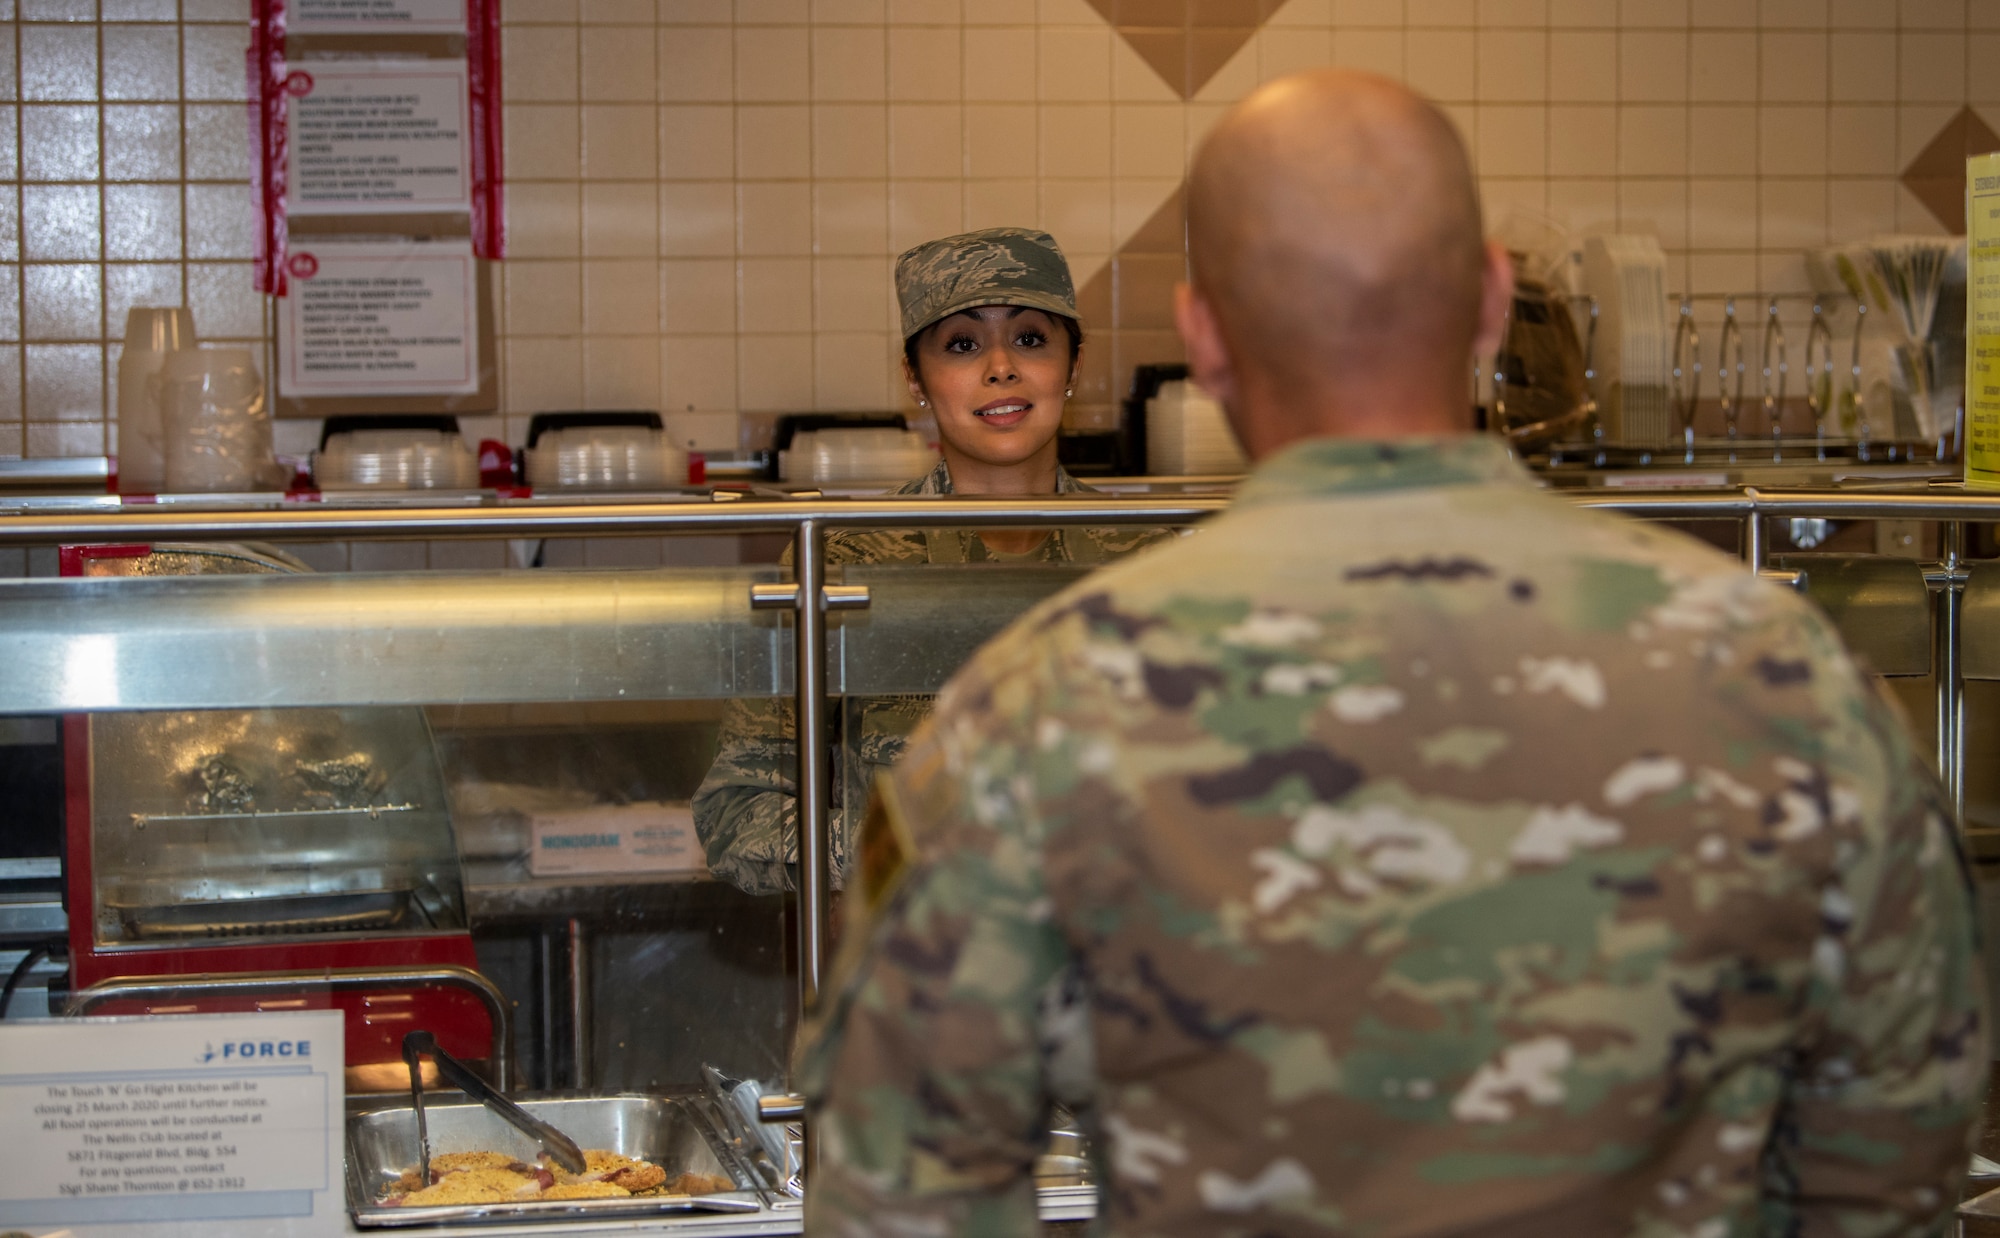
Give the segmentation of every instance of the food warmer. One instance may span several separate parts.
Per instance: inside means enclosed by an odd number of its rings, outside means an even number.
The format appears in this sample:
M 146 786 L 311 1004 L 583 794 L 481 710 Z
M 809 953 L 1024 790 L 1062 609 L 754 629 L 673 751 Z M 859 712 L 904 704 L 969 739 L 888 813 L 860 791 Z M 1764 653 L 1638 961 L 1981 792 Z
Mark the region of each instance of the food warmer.
M 66 880 L 72 987 L 93 1016 L 337 1007 L 345 1011 L 348 1090 L 369 1091 L 402 1086 L 399 1039 L 414 1026 L 428 1028 L 457 1056 L 492 1063 L 502 1017 L 494 987 L 478 974 L 443 777 L 426 718 L 418 708 L 347 708 L 129 711 L 69 715 L 63 720 Z M 61 567 L 71 576 L 250 575 L 301 570 L 287 555 L 244 547 L 118 546 L 65 549 Z M 300 977 L 326 977 L 329 983 L 302 991 Z
M 91 1005 L 96 1015 L 303 1008 L 314 999 L 285 985 L 285 977 L 337 971 L 355 982 L 326 999 L 345 1011 L 349 1091 L 394 1088 L 400 1085 L 399 1037 L 415 1026 L 431 1028 L 458 1056 L 491 1059 L 495 1024 L 482 997 L 442 782 L 423 714 L 417 710 L 352 708 L 135 712 L 70 717 L 64 726 L 72 986 L 103 999 Z M 116 997 L 136 980 L 202 976 L 172 993 Z

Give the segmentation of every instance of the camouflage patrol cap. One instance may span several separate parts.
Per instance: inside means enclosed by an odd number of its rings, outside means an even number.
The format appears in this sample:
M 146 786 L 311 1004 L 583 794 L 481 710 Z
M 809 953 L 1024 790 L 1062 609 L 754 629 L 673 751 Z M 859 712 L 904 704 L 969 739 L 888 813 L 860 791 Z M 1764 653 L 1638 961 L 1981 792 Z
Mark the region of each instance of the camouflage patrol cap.
M 979 306 L 1000 305 L 1035 308 L 1074 319 L 1077 315 L 1074 287 L 1066 259 L 1053 237 L 1044 231 L 999 226 L 940 239 L 916 246 L 899 256 L 895 274 L 905 340 L 954 313 Z

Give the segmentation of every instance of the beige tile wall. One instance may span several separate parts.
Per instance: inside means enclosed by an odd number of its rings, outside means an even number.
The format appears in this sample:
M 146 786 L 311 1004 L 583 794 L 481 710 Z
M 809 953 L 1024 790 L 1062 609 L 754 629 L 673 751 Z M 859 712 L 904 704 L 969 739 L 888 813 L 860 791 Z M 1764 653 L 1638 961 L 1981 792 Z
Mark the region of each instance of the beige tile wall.
M 0 31 L 0 456 L 102 455 L 116 446 L 106 415 L 115 386 L 115 349 L 109 349 L 131 304 L 191 304 L 208 338 L 256 342 L 264 333 L 263 301 L 250 288 L 251 219 L 247 189 L 247 131 L 243 110 L 248 0 L 0 0 L 8 25 Z
M 2000 0 L 1287 0 L 1260 23 L 1254 0 L 512 0 L 504 6 L 511 256 L 498 283 L 504 417 L 468 419 L 469 432 L 519 438 L 531 412 L 581 406 L 662 408 L 704 446 L 733 440 L 736 411 L 901 407 L 891 267 L 897 251 L 927 237 L 989 224 L 1040 224 L 1056 234 L 1121 331 L 1099 322 L 1097 378 L 1079 400 L 1107 406 L 1135 360 L 1162 359 L 1163 271 L 1119 253 L 1171 219 L 1188 152 L 1223 108 L 1264 79 L 1309 64 L 1357 65 L 1404 78 L 1444 102 L 1469 136 L 1495 213 L 1518 205 L 1577 229 L 1655 231 L 1673 256 L 1675 283 L 1699 291 L 1789 290 L 1803 285 L 1803 247 L 1886 230 L 1937 231 L 1937 223 L 1897 176 L 1966 104 L 1999 128 Z M 0 52 L 0 455 L 94 454 L 106 449 L 107 340 L 134 299 L 188 296 L 209 336 L 256 336 L 262 318 L 249 284 L 241 106 L 245 0 L 0 0 L 14 37 Z M 1161 72 L 1174 56 L 1215 71 Z

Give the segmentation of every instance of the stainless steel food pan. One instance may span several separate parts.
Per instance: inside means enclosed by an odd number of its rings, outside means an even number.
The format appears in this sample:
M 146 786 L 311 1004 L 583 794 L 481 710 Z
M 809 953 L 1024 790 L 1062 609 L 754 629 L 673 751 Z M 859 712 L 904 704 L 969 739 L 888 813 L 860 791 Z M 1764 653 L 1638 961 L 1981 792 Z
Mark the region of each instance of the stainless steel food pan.
M 347 1167 L 349 1207 L 356 1225 L 364 1228 L 648 1217 L 677 1213 L 756 1212 L 764 1205 L 763 1196 L 736 1158 L 718 1152 L 711 1121 L 699 1097 L 617 1096 L 521 1098 L 522 1107 L 568 1134 L 584 1149 L 607 1149 L 662 1165 L 669 1177 L 689 1171 L 728 1178 L 738 1189 L 703 1197 L 660 1197 L 428 1207 L 385 1206 L 377 1202 L 399 1175 L 417 1162 L 415 1124 L 409 1105 L 371 1106 L 349 1112 Z M 432 1154 L 491 1149 L 532 1163 L 538 1150 L 532 1141 L 475 1102 L 447 1094 L 425 1104 Z

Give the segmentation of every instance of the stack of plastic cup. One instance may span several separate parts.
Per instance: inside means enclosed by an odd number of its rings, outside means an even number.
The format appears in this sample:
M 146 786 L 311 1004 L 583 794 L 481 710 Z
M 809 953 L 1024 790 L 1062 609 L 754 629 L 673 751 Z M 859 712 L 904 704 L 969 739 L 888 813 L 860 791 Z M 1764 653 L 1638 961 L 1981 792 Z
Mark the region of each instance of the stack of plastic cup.
M 169 355 L 157 381 L 164 421 L 166 489 L 172 493 L 239 492 L 277 486 L 284 477 L 273 456 L 273 433 L 261 381 L 249 348 L 205 348 Z
M 128 310 L 124 347 L 119 360 L 117 380 L 118 466 L 119 489 L 126 493 L 158 493 L 166 489 L 164 419 L 156 382 L 170 354 L 195 348 L 197 343 L 192 312 L 184 307 L 141 307 Z

